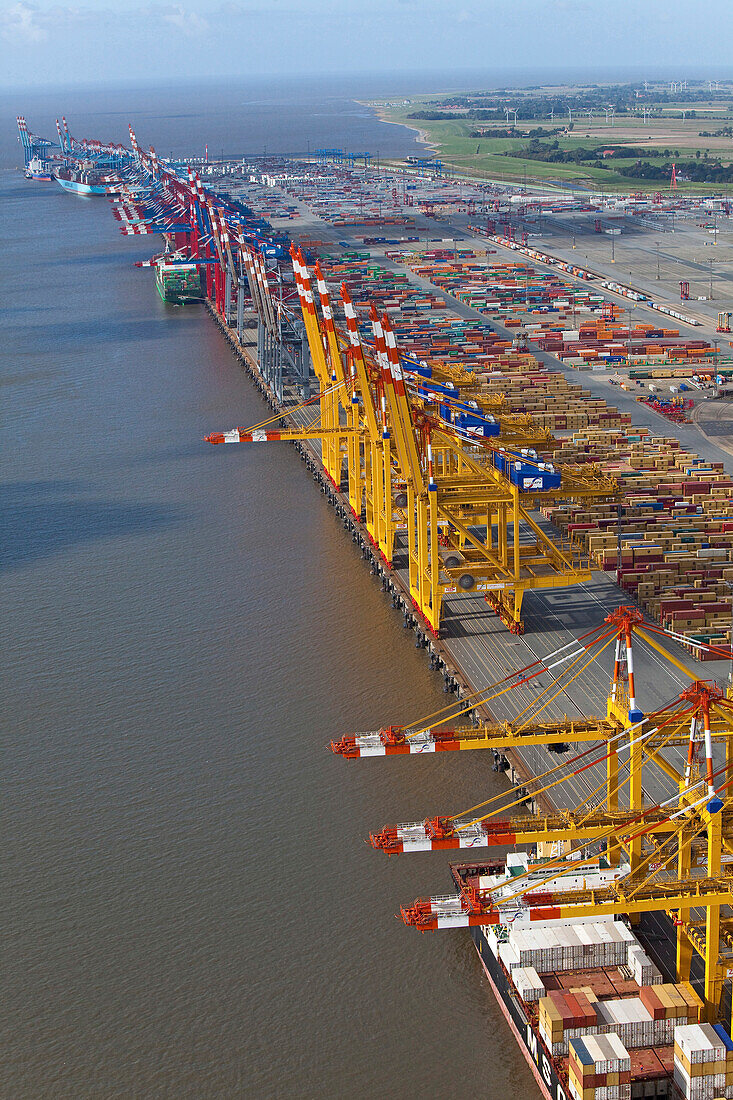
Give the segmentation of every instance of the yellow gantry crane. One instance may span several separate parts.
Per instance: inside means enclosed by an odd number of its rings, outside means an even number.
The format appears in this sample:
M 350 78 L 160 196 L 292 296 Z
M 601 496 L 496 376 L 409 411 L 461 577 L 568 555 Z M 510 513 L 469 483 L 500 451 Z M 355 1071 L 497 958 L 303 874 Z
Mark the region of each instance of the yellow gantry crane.
M 368 313 L 372 339 L 365 343 L 355 307 L 344 283 L 340 295 L 345 327 L 337 327 L 329 290 L 319 264 L 314 265 L 315 285 L 302 253 L 290 250 L 313 367 L 319 383 L 320 416 L 316 425 L 263 434 L 263 425 L 210 435 L 210 442 L 257 442 L 276 439 L 320 439 L 323 468 L 334 487 L 341 491 L 345 470 L 349 505 L 356 519 L 364 521 L 370 539 L 386 564 L 392 568 L 396 543 L 406 551 L 405 583 L 414 607 L 429 630 L 438 636 L 445 594 L 478 593 L 484 595 L 514 634 L 523 632 L 521 609 L 525 590 L 580 584 L 590 578 L 590 563 L 548 536 L 532 513 L 540 503 L 613 497 L 618 485 L 594 466 L 556 465 L 539 457 L 536 447 L 550 451 L 556 441 L 528 417 L 505 414 L 501 397 L 485 398 L 465 369 L 442 366 L 429 381 L 401 357 L 391 321 L 372 306 Z
M 733 973 L 733 875 L 728 871 L 733 862 L 733 702 L 713 683 L 698 680 L 659 643 L 664 631 L 644 621 L 639 610 L 621 606 L 581 644 L 574 643 L 523 669 L 481 693 L 490 699 L 559 664 L 573 661 L 542 691 L 547 697 L 529 717 L 510 723 L 440 730 L 429 723 L 343 738 L 331 747 L 348 758 L 478 747 L 496 750 L 554 743 L 590 744 L 527 783 L 520 793 L 500 794 L 462 813 L 386 827 L 370 835 L 371 845 L 389 855 L 432 850 L 469 850 L 526 844 L 537 845 L 537 856 L 529 861 L 527 872 L 511 878 L 511 887 L 481 889 L 469 867 L 460 894 L 418 900 L 400 910 L 405 923 L 422 931 L 509 923 L 520 909 L 524 921 L 572 920 L 594 915 L 635 915 L 656 911 L 669 913 L 675 927 L 677 980 L 688 981 L 694 952 L 704 960 L 706 1016 L 716 1019 L 724 983 Z M 563 681 L 578 661 L 593 660 L 615 642 L 614 664 L 605 717 L 538 724 L 536 715 L 563 687 Z M 690 679 L 689 685 L 664 707 L 644 715 L 636 699 L 632 637 L 642 638 Z M 551 799 L 553 789 L 572 792 L 574 780 L 593 766 L 605 776 L 595 791 L 574 807 L 522 817 L 521 810 L 528 797 Z M 562 875 L 583 875 L 590 844 L 603 851 L 609 871 L 605 880 L 593 887 L 563 888 Z M 644 793 L 651 771 L 663 795 L 654 803 Z M 724 760 L 713 761 L 715 742 L 724 744 Z
M 733 703 L 713 684 L 699 680 L 667 652 L 657 639 L 665 632 L 645 622 L 636 609 L 619 607 L 602 626 L 461 702 L 465 713 L 549 670 L 554 678 L 531 709 L 515 722 L 445 727 L 433 722 L 348 736 L 332 743 L 333 750 L 349 758 L 488 748 L 497 752 L 526 745 L 587 744 L 529 783 L 520 795 L 498 796 L 463 813 L 385 828 L 370 837 L 374 846 L 390 853 L 536 843 L 554 854 L 515 880 L 513 895 L 497 897 L 468 877 L 458 895 L 419 900 L 401 910 L 405 922 L 422 930 L 500 924 L 504 906 L 521 907 L 528 921 L 662 911 L 675 921 L 677 979 L 688 980 L 694 952 L 704 959 L 706 1014 L 714 1018 L 725 980 L 733 973 L 733 876 L 727 872 L 733 861 Z M 437 634 L 444 595 L 460 591 L 485 593 L 512 631 L 520 633 L 522 597 L 527 589 L 572 585 L 589 579 L 589 567 L 548 537 L 531 514 L 540 502 L 612 497 L 618 486 L 595 467 L 557 465 L 538 456 L 535 447 L 551 451 L 551 440 L 526 418 L 503 416 L 501 402 L 488 403 L 463 374 L 446 367 L 438 373 L 438 386 L 427 384 L 401 358 L 390 319 L 370 307 L 371 340 L 366 341 L 346 285 L 340 289 L 345 328 L 337 326 L 327 285 L 319 266 L 315 270 L 318 304 L 303 255 L 293 250 L 292 257 L 311 356 L 320 388 L 318 421 L 301 428 L 272 428 L 276 420 L 207 437 L 212 442 L 319 440 L 324 470 L 338 490 L 346 471 L 349 504 L 355 517 L 364 520 L 373 545 L 391 567 L 397 544 L 407 550 L 406 583 L 415 608 Z M 539 713 L 563 690 L 562 676 L 577 677 L 597 655 L 615 643 L 614 670 L 605 716 L 574 721 L 539 722 Z M 636 701 L 632 638 L 639 636 L 684 673 L 690 685 L 664 708 L 643 715 Z M 604 776 L 589 802 L 529 819 L 506 815 L 595 766 Z M 593 889 L 561 889 L 557 879 L 585 863 L 588 844 L 602 846 L 614 875 Z M 666 788 L 658 803 L 644 797 L 643 776 L 651 771 Z M 724 742 L 725 763 L 714 764 L 713 744 Z

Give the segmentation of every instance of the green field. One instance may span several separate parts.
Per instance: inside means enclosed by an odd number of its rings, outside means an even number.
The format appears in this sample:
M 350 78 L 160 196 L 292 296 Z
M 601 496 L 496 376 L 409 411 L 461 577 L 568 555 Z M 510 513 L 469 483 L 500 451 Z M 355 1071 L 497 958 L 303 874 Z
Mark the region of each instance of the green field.
M 567 183 L 597 191 L 656 191 L 669 189 L 670 180 L 650 180 L 623 175 L 613 167 L 633 166 L 639 159 L 633 148 L 668 150 L 666 155 L 642 157 L 644 161 L 661 166 L 672 160 L 694 160 L 697 153 L 721 160 L 725 166 L 733 160 L 733 140 L 726 137 L 700 137 L 700 130 L 712 131 L 731 124 L 733 117 L 733 100 L 695 104 L 696 118 L 682 117 L 682 111 L 690 108 L 677 103 L 654 106 L 656 117 L 644 118 L 637 114 L 616 115 L 613 125 L 597 110 L 594 117 L 576 116 L 572 131 L 566 134 L 553 132 L 566 124 L 562 120 L 520 119 L 516 126 L 517 136 L 499 137 L 470 136 L 473 130 L 504 128 L 503 122 L 463 118 L 440 120 L 409 118 L 416 111 L 433 110 L 441 97 L 431 96 L 396 104 L 371 103 L 382 118 L 420 130 L 445 165 L 473 177 L 518 182 L 533 181 Z M 557 141 L 561 149 L 569 150 L 607 145 L 629 145 L 628 156 L 615 155 L 603 169 L 592 164 L 558 163 L 508 156 L 506 152 L 523 149 L 529 143 L 528 130 L 543 129 L 542 142 Z M 694 192 L 733 191 L 733 184 L 679 181 L 679 190 Z

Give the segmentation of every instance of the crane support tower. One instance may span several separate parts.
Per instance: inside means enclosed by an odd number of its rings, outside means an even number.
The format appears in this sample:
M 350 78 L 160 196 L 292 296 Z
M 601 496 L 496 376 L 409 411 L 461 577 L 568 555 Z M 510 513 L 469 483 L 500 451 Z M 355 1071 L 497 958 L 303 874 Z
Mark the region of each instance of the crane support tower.
M 501 749 L 555 743 L 580 747 L 550 770 L 514 790 L 458 814 L 431 816 L 421 821 L 386 826 L 370 835 L 371 846 L 387 854 L 532 845 L 524 872 L 501 882 L 468 875 L 458 894 L 421 899 L 400 909 L 403 922 L 422 931 L 461 927 L 487 927 L 571 922 L 606 916 L 634 918 L 643 913 L 668 913 L 675 928 L 677 981 L 690 981 L 693 954 L 704 963 L 704 1017 L 712 1022 L 718 1018 L 723 989 L 731 974 L 730 954 L 733 943 L 733 803 L 733 701 L 713 682 L 699 680 L 661 644 L 668 632 L 645 621 L 637 608 L 620 607 L 590 634 L 488 687 L 481 695 L 452 706 L 457 716 L 561 665 L 565 666 L 542 691 L 547 700 L 518 722 L 439 730 L 428 724 L 409 729 L 393 726 L 374 734 L 355 735 L 332 743 L 332 750 L 348 758 L 410 751 L 414 741 L 418 754 L 447 748 L 490 747 L 496 756 Z M 570 675 L 579 660 L 595 659 L 613 645 L 613 667 L 605 716 L 581 721 L 536 722 L 538 713 L 576 677 Z M 644 713 L 636 696 L 632 639 L 641 638 L 688 679 L 687 686 L 663 706 Z M 553 788 L 572 791 L 572 778 L 594 765 L 605 773 L 601 801 L 585 801 L 564 810 L 539 811 L 540 798 Z M 589 849 L 601 853 L 601 870 L 588 885 L 583 877 L 590 862 Z M 651 772 L 662 794 L 652 801 L 647 793 Z M 528 800 L 539 809 L 535 816 L 521 814 Z M 715 657 L 729 656 L 726 650 L 704 646 Z

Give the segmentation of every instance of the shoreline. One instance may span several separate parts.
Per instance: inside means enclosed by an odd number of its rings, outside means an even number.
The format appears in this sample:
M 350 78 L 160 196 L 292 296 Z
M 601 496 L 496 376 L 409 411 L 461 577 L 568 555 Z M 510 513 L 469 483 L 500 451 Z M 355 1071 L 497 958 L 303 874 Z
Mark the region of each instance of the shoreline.
M 418 135 L 418 142 L 437 154 L 439 150 L 437 145 L 429 140 L 428 132 L 416 126 L 411 126 L 406 123 L 396 121 L 386 117 L 385 109 L 377 106 L 372 102 L 361 100 L 355 100 L 359 105 L 371 110 L 377 119 L 384 124 L 401 127 Z
M 444 160 L 444 166 L 450 169 L 454 175 L 459 175 L 469 181 L 493 184 L 502 187 L 522 184 L 525 179 L 537 189 L 543 188 L 552 193 L 556 191 L 574 193 L 585 190 L 590 194 L 597 193 L 590 188 L 565 186 L 559 181 L 550 181 L 537 177 L 523 177 L 500 179 L 487 175 L 473 174 L 449 160 Z M 405 122 L 393 120 L 386 116 L 386 109 L 367 101 L 355 100 L 362 106 L 372 111 L 381 123 L 404 128 L 416 134 L 418 142 L 441 159 L 440 145 L 431 139 L 428 131 L 417 126 L 409 125 Z M 403 163 L 405 158 L 389 158 L 394 163 Z
M 418 142 L 438 157 L 442 157 L 439 144 L 430 139 L 429 132 L 419 127 L 396 121 L 386 117 L 385 110 L 368 101 L 354 100 L 360 105 L 372 111 L 381 123 L 404 128 L 416 134 Z M 523 179 L 498 179 L 493 176 L 473 174 L 452 162 L 444 160 L 444 166 L 457 176 L 469 181 L 493 185 L 504 188 L 522 184 Z M 528 176 L 525 181 L 532 183 L 535 190 L 545 190 L 551 194 L 556 192 L 577 194 L 585 190 L 589 194 L 597 193 L 588 188 L 563 186 L 561 182 L 544 180 L 538 177 L 533 178 Z M 386 158 L 390 163 L 401 164 L 405 162 L 405 158 Z

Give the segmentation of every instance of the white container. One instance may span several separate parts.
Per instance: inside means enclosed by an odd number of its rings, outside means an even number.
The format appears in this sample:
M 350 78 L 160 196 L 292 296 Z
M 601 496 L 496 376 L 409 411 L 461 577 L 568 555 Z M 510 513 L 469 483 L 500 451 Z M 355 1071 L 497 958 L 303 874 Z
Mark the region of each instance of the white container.
M 511 974 L 513 983 L 522 1000 L 526 1002 L 535 1002 L 545 995 L 546 991 L 544 985 L 536 971 L 533 967 L 523 968 L 519 967 L 512 970 Z
M 520 961 L 519 956 L 510 943 L 503 943 L 499 945 L 499 959 L 510 973 L 516 967 L 520 967 Z
M 498 957 L 498 938 L 496 932 L 490 927 L 485 927 L 483 930 L 484 937 L 495 958 Z

